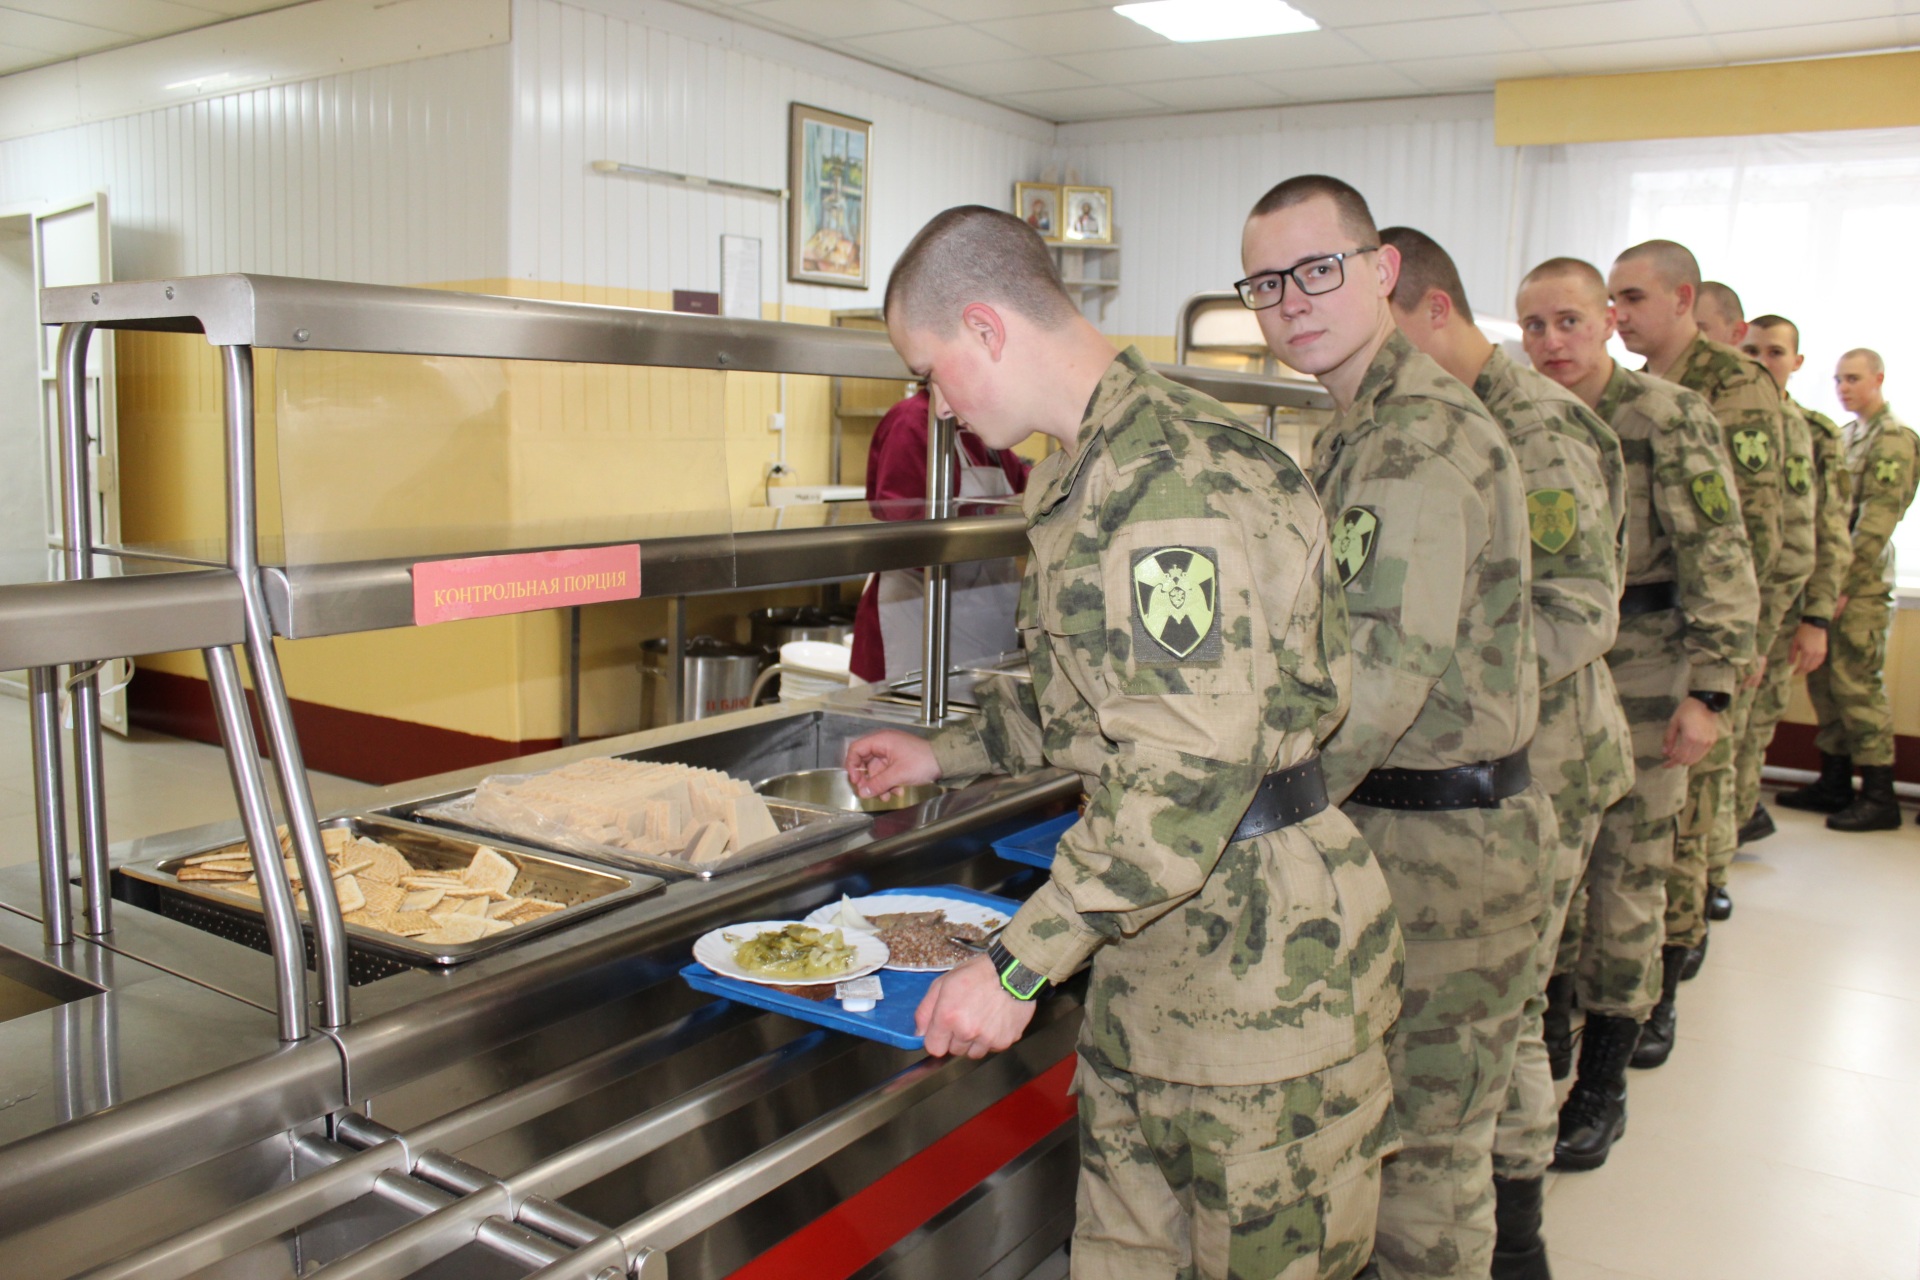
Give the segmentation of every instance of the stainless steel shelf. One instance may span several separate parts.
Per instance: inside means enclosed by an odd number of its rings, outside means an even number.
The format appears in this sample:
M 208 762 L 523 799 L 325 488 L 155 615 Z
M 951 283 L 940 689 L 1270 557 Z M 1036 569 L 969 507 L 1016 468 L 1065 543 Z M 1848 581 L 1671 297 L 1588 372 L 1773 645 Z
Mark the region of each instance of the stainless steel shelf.
M 0 671 L 96 662 L 133 655 L 240 643 L 244 636 L 242 593 L 238 580 L 229 570 L 201 570 L 177 573 L 0 586 Z

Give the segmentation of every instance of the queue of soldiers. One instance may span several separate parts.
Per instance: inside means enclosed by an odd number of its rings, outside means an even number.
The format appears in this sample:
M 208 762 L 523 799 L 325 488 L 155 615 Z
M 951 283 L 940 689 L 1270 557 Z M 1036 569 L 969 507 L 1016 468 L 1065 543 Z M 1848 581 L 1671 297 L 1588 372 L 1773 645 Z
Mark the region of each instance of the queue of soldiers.
M 1708 922 L 1731 914 L 1725 874 L 1737 844 L 1769 832 L 1758 767 L 1796 675 L 1806 675 L 1820 722 L 1821 778 L 1779 803 L 1827 812 L 1836 832 L 1899 826 L 1883 665 L 1891 604 L 1890 534 L 1915 494 L 1920 442 L 1885 406 L 1880 357 L 1859 348 L 1839 361 L 1844 431 L 1787 396 L 1800 334 L 1783 316 L 1744 319 L 1731 289 L 1707 284 L 1682 245 L 1650 240 L 1600 269 L 1569 257 L 1537 264 L 1516 296 L 1528 369 L 1484 338 L 1445 248 L 1414 228 L 1377 229 L 1362 194 L 1337 179 L 1304 175 L 1274 186 L 1245 220 L 1239 292 L 1278 358 L 1323 384 L 1337 411 L 1314 441 L 1310 475 L 1215 401 L 1157 375 L 1133 349 L 1119 353 L 1071 304 L 1042 242 L 1016 217 L 974 206 L 941 213 L 908 246 L 886 289 L 888 335 L 936 401 L 998 449 L 1041 431 L 1058 442 L 1023 495 L 1031 546 L 1018 615 L 1033 679 L 988 683 L 980 716 L 923 738 L 887 730 L 850 745 L 847 769 L 867 796 L 939 777 L 1054 765 L 1080 773 L 1088 799 L 1044 882 L 986 954 L 936 981 L 916 1017 L 930 1053 L 982 1056 L 1017 1041 L 1044 992 L 1090 965 L 1078 1073 L 1082 1157 L 1071 1267 L 1084 1277 L 1547 1278 L 1541 1190 L 1547 1169 L 1598 1169 L 1625 1132 L 1628 1067 L 1658 1067 L 1674 1050 L 1678 987 L 1705 960 Z M 1615 332 L 1646 367 L 1625 369 L 1606 350 Z

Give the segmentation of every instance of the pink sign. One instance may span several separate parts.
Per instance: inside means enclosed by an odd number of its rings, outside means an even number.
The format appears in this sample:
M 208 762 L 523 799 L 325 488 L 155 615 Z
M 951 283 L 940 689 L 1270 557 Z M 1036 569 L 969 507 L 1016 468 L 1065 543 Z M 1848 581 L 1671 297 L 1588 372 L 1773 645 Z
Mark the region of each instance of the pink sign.
M 412 566 L 415 625 L 421 625 L 634 598 L 640 596 L 640 546 L 630 545 L 511 554 L 417 563 Z

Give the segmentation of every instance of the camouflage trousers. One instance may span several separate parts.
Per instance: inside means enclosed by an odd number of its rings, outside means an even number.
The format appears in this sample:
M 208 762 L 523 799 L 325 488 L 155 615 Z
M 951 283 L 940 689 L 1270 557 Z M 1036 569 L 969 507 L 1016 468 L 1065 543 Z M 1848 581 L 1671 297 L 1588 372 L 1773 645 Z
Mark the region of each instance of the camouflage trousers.
M 1714 849 L 1723 846 L 1730 851 L 1736 842 L 1738 822 L 1734 816 L 1735 748 L 1753 701 L 1753 691 L 1742 689 L 1735 693 L 1733 704 L 1720 717 L 1720 736 L 1704 758 L 1688 771 L 1688 799 L 1679 821 L 1674 852 L 1667 879 L 1664 931 L 1667 944 L 1692 947 L 1700 945 L 1708 931 L 1705 912 L 1710 860 Z
M 1507 1097 L 1524 1004 L 1541 984 L 1535 965 L 1540 940 L 1537 920 L 1495 934 L 1454 940 L 1407 941 L 1403 1013 L 1387 1040 L 1403 1149 L 1384 1165 L 1376 1258 L 1383 1280 L 1483 1280 L 1489 1274 L 1495 1233 L 1492 1153 L 1496 1129 Z
M 1856 766 L 1890 766 L 1895 763 L 1892 711 L 1883 676 L 1892 615 L 1890 595 L 1852 598 L 1830 628 L 1828 660 L 1808 676 L 1808 691 L 1820 724 L 1815 745 L 1826 754 L 1851 756 Z
M 1570 903 L 1555 971 L 1574 974 L 1580 1005 L 1589 1012 L 1644 1021 L 1657 998 L 1660 948 L 1663 940 L 1667 873 L 1673 861 L 1676 825 L 1672 801 L 1679 798 L 1683 773 L 1647 764 L 1644 753 L 1634 792 L 1604 813 L 1580 887 Z
M 1081 1162 L 1071 1260 L 1073 1277 L 1092 1280 L 1352 1280 L 1372 1254 L 1383 1156 L 1394 1148 L 1395 1127 L 1385 1049 L 1377 1043 L 1353 1059 L 1305 1077 L 1260 1086 L 1200 1086 L 1165 1081 L 1124 1071 L 1103 1060 L 1083 1031 L 1074 1083 L 1079 1103 Z
M 1545 981 L 1553 972 L 1575 888 L 1580 883 L 1601 824 L 1601 814 L 1589 814 L 1577 822 L 1564 812 L 1561 816 L 1562 857 L 1556 867 L 1549 912 L 1534 955 L 1539 988 L 1529 994 L 1523 1006 L 1512 1077 L 1495 1135 L 1493 1172 L 1502 1178 L 1527 1179 L 1542 1177 L 1551 1163 L 1558 1132 L 1559 1105 L 1544 1039 L 1543 1019 L 1547 1004 Z
M 1743 736 L 1737 747 L 1733 809 L 1736 825 L 1743 823 L 1760 802 L 1761 774 L 1767 750 L 1790 701 L 1793 681 L 1790 665 L 1792 641 L 1799 625 L 1800 610 L 1797 602 L 1768 651 L 1766 672 L 1759 688 L 1754 693 Z M 1709 884 L 1724 887 L 1735 848 L 1715 846 L 1709 852 Z

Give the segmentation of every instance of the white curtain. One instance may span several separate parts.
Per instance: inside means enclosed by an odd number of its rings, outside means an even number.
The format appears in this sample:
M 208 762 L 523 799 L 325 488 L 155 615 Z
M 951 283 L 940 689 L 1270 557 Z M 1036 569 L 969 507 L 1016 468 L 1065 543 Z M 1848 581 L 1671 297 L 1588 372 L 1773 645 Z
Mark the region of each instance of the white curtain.
M 1845 422 L 1833 392 L 1832 373 L 1838 357 L 1853 347 L 1872 347 L 1888 362 L 1886 391 L 1896 413 L 1911 425 L 1920 421 L 1920 128 L 1524 148 L 1519 167 L 1521 217 L 1510 271 L 1513 282 L 1532 264 L 1560 253 L 1588 259 L 1604 272 L 1617 252 L 1653 236 L 1681 241 L 1694 251 L 1707 278 L 1726 282 L 1738 292 L 1748 315 L 1778 312 L 1800 325 L 1806 364 L 1790 387 L 1798 400 Z M 1903 584 L 1920 588 L 1920 512 L 1905 521 L 1898 537 Z

